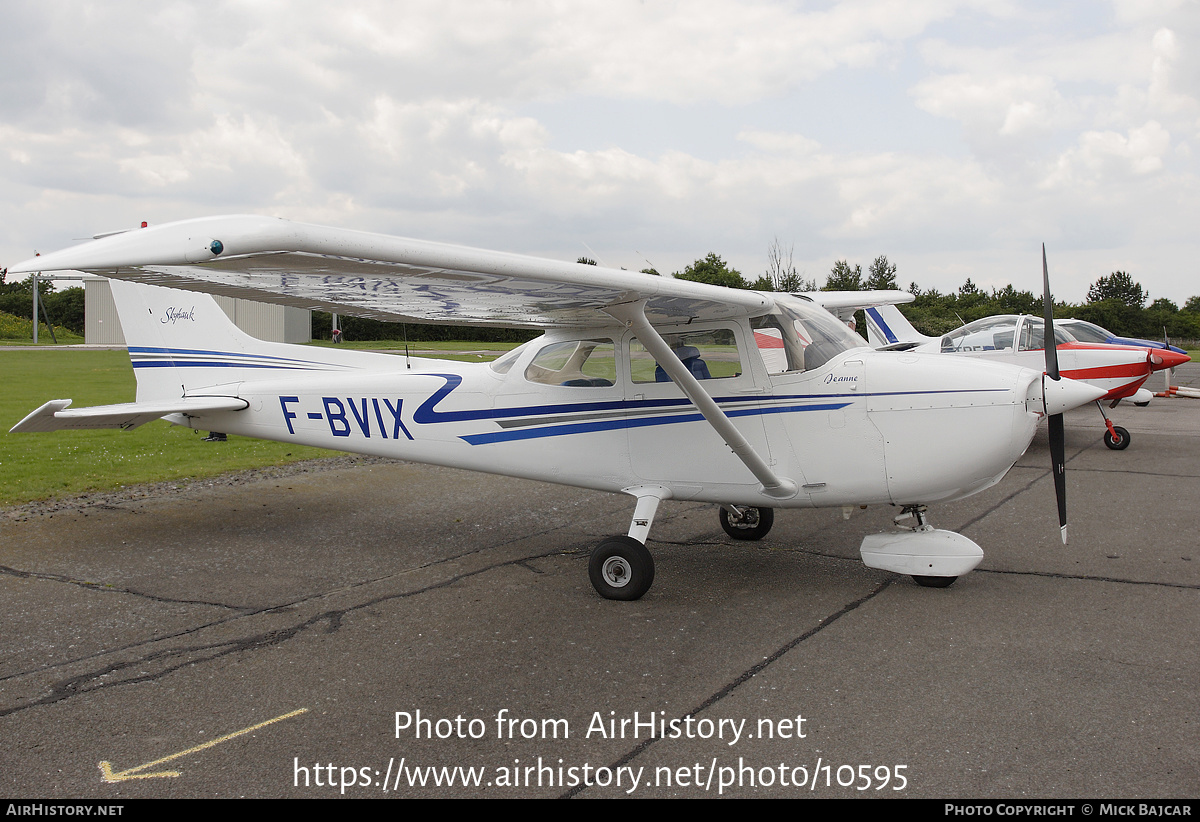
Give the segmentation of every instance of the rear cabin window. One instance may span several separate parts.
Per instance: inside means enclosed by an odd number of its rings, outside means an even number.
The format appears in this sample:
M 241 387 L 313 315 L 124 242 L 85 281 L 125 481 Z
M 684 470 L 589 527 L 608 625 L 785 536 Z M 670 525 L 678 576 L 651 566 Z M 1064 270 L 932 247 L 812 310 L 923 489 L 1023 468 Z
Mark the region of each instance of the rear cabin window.
M 540 350 L 525 371 L 525 378 L 532 383 L 573 387 L 604 387 L 614 385 L 616 379 L 615 348 L 612 340 L 602 339 L 568 341 L 549 344 Z
M 503 375 L 508 373 L 512 366 L 521 355 L 522 351 L 522 347 L 517 347 L 504 354 L 489 364 L 489 366 L 496 374 Z

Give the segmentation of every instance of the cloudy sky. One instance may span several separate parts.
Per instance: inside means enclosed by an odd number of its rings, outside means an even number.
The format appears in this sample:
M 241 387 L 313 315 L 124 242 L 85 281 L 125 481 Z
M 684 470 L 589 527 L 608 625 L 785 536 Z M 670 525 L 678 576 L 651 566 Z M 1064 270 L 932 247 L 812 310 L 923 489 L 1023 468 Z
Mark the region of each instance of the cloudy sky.
M 558 258 L 595 257 L 605 265 L 673 271 L 714 250 L 752 279 L 763 272 L 772 239 L 793 247 L 797 269 L 822 283 L 835 259 L 866 265 L 880 253 L 897 263 L 901 282 L 953 291 L 969 276 L 981 285 L 1040 289 L 1040 243 L 1046 242 L 1057 297 L 1079 302 L 1097 276 L 1126 269 L 1154 296 L 1181 301 L 1200 292 L 1200 4 L 1195 0 L 1080 2 L 929 0 L 831 2 L 445 2 L 8 2 L 0 7 L 0 266 L 109 230 L 212 214 L 254 213 Z

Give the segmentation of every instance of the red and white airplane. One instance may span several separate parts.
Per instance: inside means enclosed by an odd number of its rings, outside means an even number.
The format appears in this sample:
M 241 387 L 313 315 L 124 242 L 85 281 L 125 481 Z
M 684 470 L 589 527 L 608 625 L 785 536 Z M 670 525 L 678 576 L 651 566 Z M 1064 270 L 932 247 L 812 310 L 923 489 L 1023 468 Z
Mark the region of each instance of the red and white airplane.
M 878 349 L 950 354 L 975 357 L 985 361 L 1009 363 L 1039 369 L 1044 358 L 1044 319 L 1026 315 L 996 315 L 971 322 L 941 337 L 928 337 L 917 332 L 895 305 L 883 305 L 866 309 L 869 342 Z M 1126 428 L 1112 425 L 1099 402 L 1108 401 L 1112 407 L 1125 398 L 1139 405 L 1146 405 L 1153 395 L 1142 387 L 1152 372 L 1181 365 L 1191 359 L 1187 354 L 1156 348 L 1080 342 L 1057 322 L 1054 331 L 1062 376 L 1104 389 L 1105 395 L 1096 401 L 1106 424 L 1105 444 L 1116 451 L 1126 448 L 1131 440 Z

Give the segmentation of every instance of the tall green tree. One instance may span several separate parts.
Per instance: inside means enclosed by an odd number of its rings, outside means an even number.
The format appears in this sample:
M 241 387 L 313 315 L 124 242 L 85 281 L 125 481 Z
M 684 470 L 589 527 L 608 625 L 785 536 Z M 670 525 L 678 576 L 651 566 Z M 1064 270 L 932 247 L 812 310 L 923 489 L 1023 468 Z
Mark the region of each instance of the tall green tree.
M 1030 291 L 1017 291 L 1012 284 L 1008 284 L 1002 289 L 993 289 L 991 299 L 996 308 L 995 313 L 1008 314 L 1038 314 L 1042 308 L 1041 296 L 1036 296 Z
M 680 272 L 673 274 L 676 278 L 735 288 L 748 289 L 749 285 L 740 272 L 728 266 L 722 258 L 713 252 L 709 252 L 704 258 L 697 260 Z
M 862 266 L 856 264 L 852 269 L 844 258 L 835 262 L 823 290 L 828 291 L 853 291 L 862 290 Z
M 1123 271 L 1116 271 L 1110 275 L 1101 277 L 1089 287 L 1087 294 L 1087 300 L 1090 304 L 1108 300 L 1117 300 L 1131 307 L 1139 309 L 1143 307 L 1148 295 L 1139 283 L 1135 282 L 1129 274 Z
M 886 255 L 880 255 L 873 262 L 869 268 L 865 286 L 865 290 L 893 290 L 898 288 L 896 275 L 897 271 L 897 265 L 890 263 Z

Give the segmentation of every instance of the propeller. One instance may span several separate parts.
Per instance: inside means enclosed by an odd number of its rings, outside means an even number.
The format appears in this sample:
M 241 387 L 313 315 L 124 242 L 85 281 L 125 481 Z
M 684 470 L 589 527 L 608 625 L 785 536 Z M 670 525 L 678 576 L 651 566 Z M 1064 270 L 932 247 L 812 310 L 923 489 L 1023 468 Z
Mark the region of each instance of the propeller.
M 1048 415 L 1048 428 L 1052 465 L 1062 542 L 1067 545 L 1067 528 L 1065 474 L 1065 438 L 1063 417 L 1062 413 Z M 1050 290 L 1045 245 L 1043 244 L 1044 308 L 1044 345 L 1046 378 L 1057 382 L 1061 380 L 1057 354 L 1057 344 L 1053 324 L 1053 306 Z

